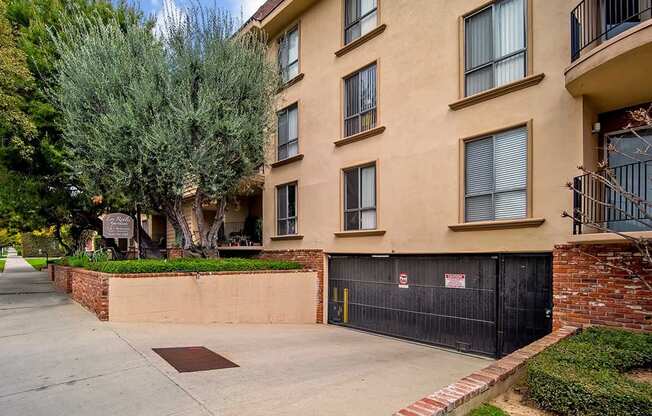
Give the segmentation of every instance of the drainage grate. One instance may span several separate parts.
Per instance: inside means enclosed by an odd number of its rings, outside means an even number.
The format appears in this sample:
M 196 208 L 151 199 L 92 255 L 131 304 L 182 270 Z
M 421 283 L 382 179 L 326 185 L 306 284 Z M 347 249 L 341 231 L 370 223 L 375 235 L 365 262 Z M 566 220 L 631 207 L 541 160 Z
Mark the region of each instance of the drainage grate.
M 238 365 L 208 349 L 202 346 L 195 346 L 193 347 L 161 348 L 153 348 L 152 350 L 160 356 L 179 372 L 194 372 L 239 367 Z

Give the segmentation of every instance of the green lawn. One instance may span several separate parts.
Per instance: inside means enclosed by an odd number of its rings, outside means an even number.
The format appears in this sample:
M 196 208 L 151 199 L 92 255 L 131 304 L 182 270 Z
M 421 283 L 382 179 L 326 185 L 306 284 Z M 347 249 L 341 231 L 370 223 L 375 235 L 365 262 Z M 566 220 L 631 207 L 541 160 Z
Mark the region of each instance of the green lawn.
M 37 270 L 41 270 L 41 269 L 46 267 L 46 258 L 36 257 L 34 258 L 25 258 L 26 261 L 33 267 Z
M 0 272 L 2 272 L 4 268 L 5 260 L 1 260 L 0 258 Z

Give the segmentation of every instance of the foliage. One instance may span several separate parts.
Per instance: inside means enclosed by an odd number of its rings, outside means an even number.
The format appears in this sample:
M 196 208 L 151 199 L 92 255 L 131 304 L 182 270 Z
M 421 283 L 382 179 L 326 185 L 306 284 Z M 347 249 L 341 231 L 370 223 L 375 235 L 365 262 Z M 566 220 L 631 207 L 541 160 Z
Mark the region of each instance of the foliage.
M 243 179 L 250 177 L 264 161 L 266 139 L 273 114 L 273 101 L 278 83 L 275 68 L 268 61 L 265 41 L 252 33 L 233 37 L 234 22 L 228 14 L 195 8 L 167 18 L 157 38 L 144 26 L 121 27 L 114 21 L 103 22 L 84 17 L 74 20 L 57 33 L 57 50 L 61 57 L 58 63 L 57 87 L 52 91 L 62 112 L 62 125 L 70 169 L 79 173 L 84 188 L 98 195 L 124 195 L 130 202 L 165 213 L 177 232 L 183 236 L 183 249 L 215 249 L 227 198 L 233 194 Z M 188 221 L 181 209 L 183 198 L 189 187 L 196 187 L 194 217 L 199 229 L 197 246 L 193 241 Z M 208 201 L 220 205 L 216 219 L 210 224 L 206 223 L 202 208 Z
M 472 411 L 469 416 L 509 416 L 509 414 L 499 408 L 489 404 L 485 404 Z
M 186 259 L 164 260 L 136 260 L 91 262 L 78 259 L 67 262 L 70 266 L 83 267 L 96 271 L 114 274 L 159 273 L 174 272 L 210 272 L 233 271 L 278 270 L 295 270 L 303 268 L 300 264 L 288 261 L 230 258 L 222 259 Z
M 46 255 L 53 257 L 60 256 L 64 254 L 59 243 L 54 235 L 54 227 L 33 231 L 30 233 L 22 233 L 22 243 L 23 255 L 27 257 L 42 256 Z
M 66 224 L 74 241 L 84 229 L 101 227 L 98 217 L 114 200 L 108 200 L 102 205 L 94 205 L 88 192 L 82 189 L 75 172 L 67 168 L 64 163 L 66 156 L 62 148 L 61 132 L 57 126 L 61 114 L 46 92 L 54 78 L 55 64 L 58 58 L 50 31 L 59 29 L 74 16 L 93 16 L 99 20 L 117 20 L 123 27 L 143 23 L 140 14 L 125 1 L 91 0 L 1 0 L 0 5 L 0 93 L 0 188 L 0 226 L 15 233 L 53 226 L 57 228 L 56 238 L 70 248 L 70 242 L 60 233 Z
M 5 261 L 5 260 L 0 259 L 0 273 L 2 273 L 4 269 Z
M 622 330 L 599 328 L 589 328 L 578 335 L 563 341 L 545 351 L 535 358 L 528 366 L 527 380 L 532 398 L 541 408 L 565 415 L 652 415 L 652 386 L 629 379 L 622 373 L 633 369 L 652 366 L 652 334 L 638 334 Z

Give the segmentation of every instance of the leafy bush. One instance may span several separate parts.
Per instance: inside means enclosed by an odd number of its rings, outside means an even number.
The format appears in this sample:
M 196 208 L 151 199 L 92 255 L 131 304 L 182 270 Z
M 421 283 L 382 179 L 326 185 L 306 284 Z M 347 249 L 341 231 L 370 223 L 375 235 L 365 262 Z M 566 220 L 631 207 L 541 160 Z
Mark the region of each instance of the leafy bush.
M 527 378 L 532 398 L 541 408 L 565 415 L 652 415 L 652 385 L 634 381 L 626 377 L 623 372 L 636 368 L 652 368 L 652 334 L 639 334 L 621 330 L 602 328 L 590 328 L 578 335 L 563 341 L 543 352 L 529 363 Z
M 251 259 L 228 258 L 226 259 L 186 259 L 164 260 L 138 260 L 86 262 L 84 266 L 80 266 L 91 270 L 113 274 L 161 273 L 170 272 L 208 272 L 231 271 L 279 270 L 294 270 L 303 268 L 300 264 L 294 262 Z
M 487 404 L 485 404 L 472 411 L 469 416 L 509 416 L 509 414 L 497 407 Z

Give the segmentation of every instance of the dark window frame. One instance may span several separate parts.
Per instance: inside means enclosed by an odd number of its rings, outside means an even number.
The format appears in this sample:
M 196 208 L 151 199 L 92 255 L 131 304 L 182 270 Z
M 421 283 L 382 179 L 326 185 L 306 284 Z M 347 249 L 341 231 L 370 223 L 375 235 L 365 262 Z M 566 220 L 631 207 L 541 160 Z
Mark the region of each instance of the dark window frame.
M 283 83 L 287 83 L 293 79 L 289 77 L 289 68 L 296 64 L 297 64 L 297 74 L 295 77 L 300 73 L 300 50 L 301 46 L 300 29 L 299 24 L 297 24 L 286 31 L 280 37 L 278 41 L 278 63 L 280 76 Z M 297 39 L 297 59 L 289 62 L 289 40 L 291 35 L 296 32 Z M 288 62 L 283 62 L 283 48 L 288 47 Z
M 344 231 L 363 231 L 376 230 L 378 226 L 377 193 L 377 185 L 378 181 L 377 176 L 377 165 L 374 161 L 373 163 L 366 164 L 344 169 L 343 172 L 343 193 L 344 197 L 343 216 L 343 227 Z M 373 206 L 363 207 L 362 204 L 362 169 L 374 167 L 374 183 L 373 181 L 374 197 Z M 357 208 L 348 208 L 349 204 L 348 195 L 348 187 L 347 174 L 352 172 L 357 172 Z M 370 212 L 373 211 L 376 216 L 374 228 L 362 228 L 362 212 Z M 347 214 L 350 214 L 358 212 L 357 228 L 348 228 Z
M 524 65 L 523 72 L 525 78 L 528 74 L 529 64 L 528 65 L 529 43 L 529 38 L 528 29 L 530 24 L 528 12 L 529 0 L 523 0 L 524 28 L 523 27 L 524 44 L 523 48 L 498 58 L 496 58 L 494 41 L 495 37 L 495 31 L 497 26 L 495 10 L 495 5 L 507 0 L 495 0 L 494 2 L 474 12 L 464 16 L 464 96 L 469 98 L 467 78 L 470 74 L 481 71 L 490 67 L 492 68 L 492 82 L 491 87 L 482 91 L 476 92 L 472 95 L 478 94 L 491 89 L 496 88 L 495 81 L 495 68 L 497 64 L 508 60 L 518 55 L 522 54 L 524 58 Z M 490 38 L 493 57 L 491 61 L 477 66 L 473 68 L 467 68 L 468 58 L 468 52 L 467 23 L 469 19 L 490 9 L 492 10 L 492 30 Z
M 378 108 L 378 66 L 376 61 L 358 70 L 344 78 L 344 109 L 343 113 L 344 117 L 344 130 L 343 134 L 345 138 L 374 129 L 378 124 L 377 110 Z M 374 69 L 374 105 L 366 110 L 362 111 L 363 104 L 362 83 L 361 74 L 372 68 Z M 349 101 L 347 83 L 357 77 L 357 113 L 353 114 L 348 114 L 348 103 Z M 362 122 L 364 115 L 373 114 L 373 123 L 363 130 Z M 357 127 L 349 132 L 348 125 L 349 121 L 357 118 Z
M 282 161 L 290 158 L 295 156 L 299 154 L 299 109 L 298 102 L 290 105 L 284 108 L 277 112 L 277 136 L 276 157 L 277 161 Z M 289 139 L 289 114 L 291 110 L 296 110 L 297 114 L 296 121 L 297 119 L 297 125 L 296 127 L 297 135 L 296 139 Z M 280 142 L 281 135 L 280 130 L 281 125 L 280 118 L 284 115 L 287 117 L 288 141 L 282 144 Z M 289 155 L 289 151 L 287 157 L 281 158 L 281 149 L 284 148 L 288 149 L 292 144 L 297 144 L 297 153 L 294 155 Z
M 285 236 L 298 235 L 298 182 L 292 182 L 276 186 L 276 235 L 281 236 Z M 294 188 L 294 215 L 290 216 L 290 200 L 289 196 L 290 194 L 289 189 L 290 187 Z M 286 215 L 285 217 L 281 217 L 281 203 L 285 204 Z M 281 202 L 280 194 L 282 189 L 285 189 L 285 200 Z M 293 222 L 294 224 L 294 233 L 289 233 L 288 230 L 290 229 L 289 225 Z M 285 232 L 282 232 L 282 223 L 285 223 Z
M 376 13 L 376 25 L 378 25 L 378 14 L 379 4 L 380 0 L 376 0 L 376 7 L 372 9 L 363 15 L 360 15 L 361 8 L 361 4 L 362 0 L 348 0 L 344 0 L 344 31 L 343 35 L 344 39 L 344 44 L 345 46 L 353 42 L 363 36 L 361 26 L 360 29 L 360 35 L 347 41 L 347 32 L 352 28 L 357 25 L 362 25 L 362 21 L 369 16 Z M 348 4 L 350 1 L 354 1 L 357 3 L 356 6 L 357 13 L 356 14 L 356 19 L 351 22 L 347 23 L 347 16 Z

